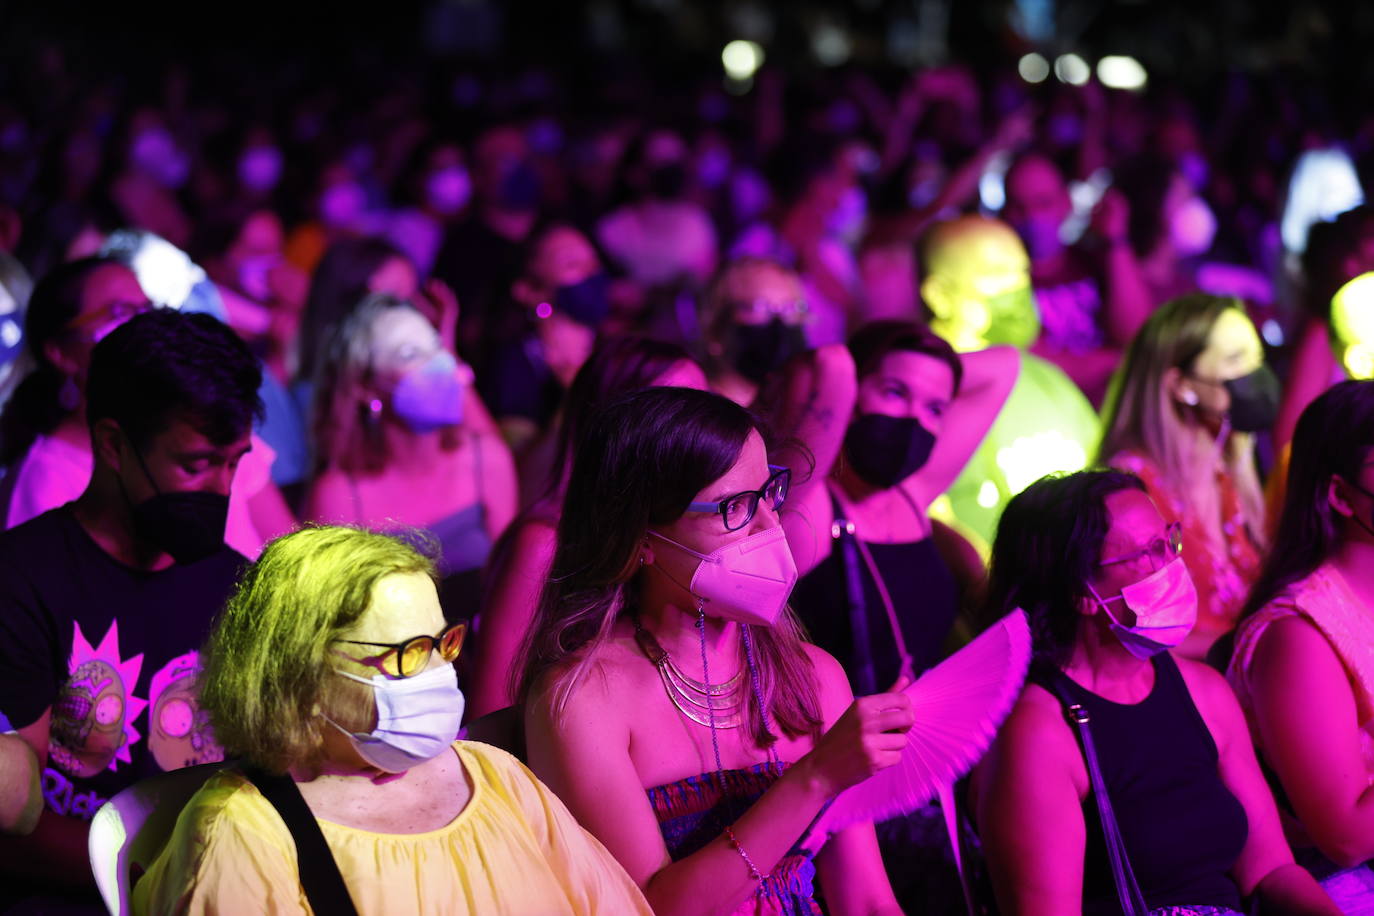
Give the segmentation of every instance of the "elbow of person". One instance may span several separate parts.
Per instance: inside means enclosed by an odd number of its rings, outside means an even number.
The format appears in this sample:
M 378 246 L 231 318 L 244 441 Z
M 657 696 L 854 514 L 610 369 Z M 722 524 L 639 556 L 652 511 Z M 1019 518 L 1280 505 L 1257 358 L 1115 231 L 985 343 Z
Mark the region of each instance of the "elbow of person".
M 817 371 L 822 378 L 831 381 L 842 381 L 846 379 L 853 379 L 856 375 L 856 365 L 848 347 L 844 343 L 824 344 L 814 352 L 813 360 Z
M 1374 851 L 1367 843 L 1358 847 L 1352 843 L 1333 847 L 1321 847 L 1322 853 L 1342 870 L 1354 868 L 1362 864 L 1370 858 Z
M 26 836 L 34 831 L 39 821 L 42 810 L 41 800 L 35 799 L 36 803 L 29 804 L 13 818 L 0 823 L 0 833 L 15 836 Z
M 1342 833 L 1340 834 L 1316 838 L 1319 851 L 1341 869 L 1353 868 L 1362 864 L 1374 856 L 1374 836 Z

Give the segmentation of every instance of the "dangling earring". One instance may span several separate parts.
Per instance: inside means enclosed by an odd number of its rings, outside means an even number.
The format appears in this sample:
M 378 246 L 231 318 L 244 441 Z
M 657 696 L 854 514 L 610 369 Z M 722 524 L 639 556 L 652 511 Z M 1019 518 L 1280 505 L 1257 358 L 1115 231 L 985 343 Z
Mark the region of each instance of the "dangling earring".
M 366 421 L 370 428 L 376 429 L 380 424 L 383 406 L 381 400 L 377 398 L 372 398 L 368 405 L 368 412 L 366 415 Z
M 75 411 L 81 404 L 81 391 L 73 376 L 66 376 L 58 392 L 58 404 L 68 413 Z

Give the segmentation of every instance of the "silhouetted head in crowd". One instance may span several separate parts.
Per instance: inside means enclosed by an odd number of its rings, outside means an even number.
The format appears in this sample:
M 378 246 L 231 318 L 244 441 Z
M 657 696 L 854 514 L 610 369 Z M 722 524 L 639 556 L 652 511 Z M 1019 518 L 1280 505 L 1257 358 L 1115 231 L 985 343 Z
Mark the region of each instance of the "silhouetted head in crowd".
M 985 217 L 969 216 L 938 223 L 924 237 L 920 250 L 922 270 L 921 296 L 931 316 L 930 327 L 959 351 L 980 349 L 995 344 L 1008 344 L 1022 348 L 1030 347 L 1039 335 L 1040 322 L 1030 283 L 1030 262 L 1024 244 L 1006 223 Z
M 388 243 L 375 239 L 345 239 L 331 245 L 315 270 L 306 300 L 297 346 L 297 378 L 310 380 L 317 370 L 319 350 L 324 340 L 344 317 L 348 314 L 369 294 L 380 293 L 403 299 L 413 298 L 418 290 L 418 279 L 414 267 L 402 253 Z
M 574 379 L 565 397 L 554 462 L 551 467 L 550 493 L 557 491 L 566 480 L 574 452 L 597 412 L 631 392 L 654 386 L 684 387 L 707 390 L 705 373 L 685 350 L 676 344 L 633 336 L 618 336 L 603 340 L 593 351 Z
M 753 390 L 793 357 L 807 350 L 804 328 L 810 317 L 810 311 L 800 279 L 795 272 L 776 261 L 746 256 L 731 262 L 720 271 L 704 298 L 700 323 L 705 366 L 710 377 L 717 383 L 724 377 L 733 376 L 743 384 L 735 385 L 752 400 Z
M 1032 261 L 1037 264 L 1051 261 L 1063 251 L 1062 227 L 1072 212 L 1072 203 L 1064 176 L 1052 159 L 1040 153 L 1027 152 L 1014 161 L 1005 174 L 1005 204 L 1000 214 L 1012 227 L 1022 240 Z
M 37 436 L 50 433 L 66 418 L 78 413 L 84 402 L 92 349 L 104 336 L 136 314 L 152 307 L 132 270 L 113 259 L 92 257 L 62 264 L 43 277 L 33 291 L 24 321 L 25 349 L 21 371 L 25 372 L 0 418 L 0 438 L 3 442 L 3 463 L 9 465 L 23 457 Z
M 521 275 L 511 284 L 511 296 L 525 311 L 525 318 L 531 323 L 542 346 L 544 360 L 562 385 L 567 386 L 590 353 L 597 331 L 610 312 L 610 283 L 595 247 L 581 231 L 567 223 L 554 222 L 535 230 L 528 239 Z
M 1284 504 L 1267 559 L 1242 612 L 1242 617 L 1260 610 L 1286 588 L 1309 575 L 1331 558 L 1348 538 L 1374 543 L 1374 418 L 1374 380 L 1348 380 L 1332 386 L 1305 409 L 1298 422 L 1293 439 Z

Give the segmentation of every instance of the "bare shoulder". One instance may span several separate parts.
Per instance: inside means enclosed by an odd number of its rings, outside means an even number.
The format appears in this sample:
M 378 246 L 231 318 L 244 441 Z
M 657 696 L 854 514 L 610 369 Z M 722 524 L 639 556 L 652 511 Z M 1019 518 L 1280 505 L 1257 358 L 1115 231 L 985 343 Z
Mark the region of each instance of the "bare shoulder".
M 1249 741 L 1248 728 L 1235 693 L 1223 675 L 1206 664 L 1195 660 L 1179 657 L 1174 657 L 1190 696 L 1218 746 L 1223 749 L 1233 740 Z
M 1222 674 L 1203 662 L 1171 654 L 1195 703 L 1200 707 L 1204 702 L 1210 706 L 1235 706 L 1236 702 L 1233 690 Z
M 1060 701 L 1047 690 L 1038 684 L 1028 683 L 999 731 L 995 744 L 1001 757 L 1026 762 L 1034 761 L 1039 766 L 1066 768 L 1072 774 L 1081 774 L 1086 785 L 1086 771 L 1083 766 L 1081 753 Z
M 635 664 L 644 657 L 622 639 L 613 638 L 602 645 L 573 653 L 541 676 L 532 689 L 527 707 L 528 715 L 547 722 L 573 722 L 594 723 L 601 729 L 628 725 L 627 714 L 633 704 L 626 703 L 626 698 L 636 696 L 648 686 L 653 669 L 648 664 Z
M 347 522 L 354 521 L 354 495 L 346 474 L 336 468 L 326 468 L 312 479 L 307 493 L 305 514 L 310 520 L 320 522 Z

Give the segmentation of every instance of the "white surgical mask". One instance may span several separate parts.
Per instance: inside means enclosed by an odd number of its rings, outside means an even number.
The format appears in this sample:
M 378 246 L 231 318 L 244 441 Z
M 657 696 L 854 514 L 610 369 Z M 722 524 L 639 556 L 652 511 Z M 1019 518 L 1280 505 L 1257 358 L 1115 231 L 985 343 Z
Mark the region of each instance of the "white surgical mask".
M 781 526 L 775 526 L 724 546 L 708 554 L 702 554 L 653 531 L 648 533 L 701 560 L 688 588 L 691 594 L 704 601 L 704 612 L 709 616 L 762 626 L 772 626 L 780 615 L 798 578 L 798 572 Z
M 1122 588 L 1119 596 L 1102 599 L 1089 583 L 1089 590 L 1110 619 L 1109 627 L 1131 654 L 1140 659 L 1148 659 L 1156 653 L 1179 646 L 1192 630 L 1197 620 L 1197 596 L 1194 584 L 1182 558 L 1175 558 L 1163 567 L 1140 581 Z M 1109 603 L 1121 600 L 1136 615 L 1136 623 L 1128 628 L 1120 624 L 1110 610 Z
M 391 679 L 380 673 L 368 679 L 335 668 L 336 674 L 372 686 L 377 712 L 377 725 L 370 733 L 352 733 L 326 717 L 328 721 L 346 735 L 359 755 L 372 766 L 389 773 L 403 772 L 438 756 L 456 740 L 465 706 L 464 696 L 458 687 L 456 672 L 451 664 L 443 664 L 409 678 Z

